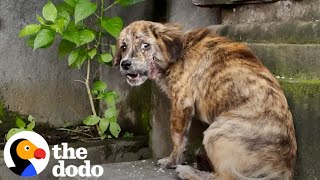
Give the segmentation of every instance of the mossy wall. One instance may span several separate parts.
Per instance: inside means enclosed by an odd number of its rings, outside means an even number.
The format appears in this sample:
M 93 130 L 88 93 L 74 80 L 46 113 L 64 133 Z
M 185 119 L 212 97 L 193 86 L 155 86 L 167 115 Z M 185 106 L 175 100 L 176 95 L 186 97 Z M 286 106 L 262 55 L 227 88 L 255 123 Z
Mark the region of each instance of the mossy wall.
M 2 140 L 7 132 L 12 128 L 16 127 L 16 118 L 26 118 L 26 116 L 18 113 L 19 112 L 10 111 L 7 106 L 3 103 L 5 102 L 0 101 L 0 140 Z
M 296 179 L 315 179 L 320 176 L 320 164 L 318 163 L 320 158 L 320 91 L 320 80 L 312 80 L 290 81 L 282 80 L 280 82 L 285 92 L 288 102 L 290 108 L 293 115 L 294 119 L 298 149 L 298 156 L 296 170 Z

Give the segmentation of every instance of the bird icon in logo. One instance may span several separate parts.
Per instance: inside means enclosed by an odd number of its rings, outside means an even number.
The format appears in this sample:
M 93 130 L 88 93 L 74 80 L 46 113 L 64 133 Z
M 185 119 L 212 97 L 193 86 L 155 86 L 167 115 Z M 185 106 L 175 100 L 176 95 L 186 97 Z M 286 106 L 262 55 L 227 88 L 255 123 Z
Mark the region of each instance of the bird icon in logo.
M 34 166 L 30 161 L 30 159 L 43 159 L 46 157 L 46 153 L 43 149 L 39 148 L 33 144 L 33 143 L 26 139 L 20 138 L 22 139 L 18 139 L 13 142 L 10 148 L 10 154 L 13 161 L 15 165 L 15 167 L 10 167 L 10 170 L 17 174 L 21 176 L 27 177 L 30 176 L 34 176 L 38 174 Z

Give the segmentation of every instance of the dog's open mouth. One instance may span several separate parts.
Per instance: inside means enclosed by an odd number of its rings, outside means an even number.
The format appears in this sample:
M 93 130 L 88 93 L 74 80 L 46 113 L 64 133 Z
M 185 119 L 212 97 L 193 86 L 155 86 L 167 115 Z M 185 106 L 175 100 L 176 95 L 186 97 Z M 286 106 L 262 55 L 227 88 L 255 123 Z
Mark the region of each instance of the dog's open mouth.
M 128 73 L 127 76 L 128 79 L 133 80 L 139 76 L 139 74 L 137 73 Z
M 127 80 L 127 81 L 130 85 L 135 86 L 141 85 L 143 83 L 148 79 L 148 76 L 144 75 L 144 73 L 134 73 L 130 72 L 132 73 L 128 73 L 126 74 Z

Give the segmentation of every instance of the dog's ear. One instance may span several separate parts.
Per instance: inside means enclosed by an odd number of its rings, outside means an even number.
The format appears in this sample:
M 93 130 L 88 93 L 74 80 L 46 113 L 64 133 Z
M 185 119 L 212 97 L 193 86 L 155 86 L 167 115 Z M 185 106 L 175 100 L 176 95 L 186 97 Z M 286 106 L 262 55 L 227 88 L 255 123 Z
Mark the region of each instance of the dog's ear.
M 121 53 L 121 49 L 119 45 L 119 42 L 117 42 L 116 48 L 112 62 L 112 66 L 114 67 L 119 65 L 122 58 Z
M 159 46 L 163 46 L 165 47 L 160 47 L 161 49 L 166 51 L 167 52 L 169 62 L 173 62 L 175 61 L 182 56 L 183 51 L 183 47 L 182 30 L 181 26 L 177 24 L 160 24 L 156 23 L 152 25 L 152 32 L 156 39 L 157 39 Z

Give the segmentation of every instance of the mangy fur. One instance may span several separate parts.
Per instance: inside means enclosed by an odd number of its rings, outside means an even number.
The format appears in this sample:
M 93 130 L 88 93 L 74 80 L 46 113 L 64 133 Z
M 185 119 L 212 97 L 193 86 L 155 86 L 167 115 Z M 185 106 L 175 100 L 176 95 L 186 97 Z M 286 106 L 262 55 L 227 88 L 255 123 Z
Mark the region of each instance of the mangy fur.
M 198 29 L 183 33 L 177 25 L 166 25 L 145 21 L 139 21 L 133 23 L 124 29 L 119 38 L 118 47 L 125 41 L 132 46 L 131 55 L 118 51 L 114 64 L 119 64 L 124 56 L 133 56 L 146 67 L 153 59 L 159 72 L 157 76 L 152 78 L 168 96 L 172 105 L 170 121 L 171 125 L 171 134 L 174 147 L 170 156 L 159 160 L 158 165 L 169 168 L 176 167 L 180 177 L 186 179 L 291 179 L 293 175 L 297 147 L 292 117 L 284 94 L 275 78 L 245 44 L 232 41 L 224 37 L 219 36 L 208 29 Z M 193 116 L 197 117 L 202 121 L 210 125 L 204 133 L 203 145 L 212 164 L 215 172 L 210 174 L 193 169 L 191 167 L 178 165 L 183 162 L 183 153 L 188 142 L 188 131 Z M 140 52 L 136 49 L 146 37 L 151 43 L 150 53 Z

